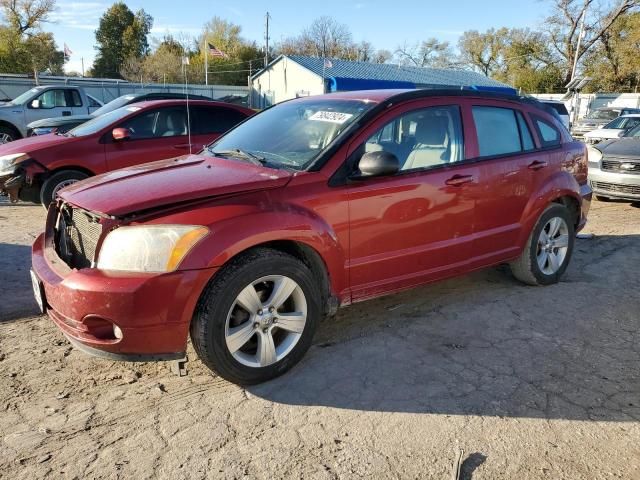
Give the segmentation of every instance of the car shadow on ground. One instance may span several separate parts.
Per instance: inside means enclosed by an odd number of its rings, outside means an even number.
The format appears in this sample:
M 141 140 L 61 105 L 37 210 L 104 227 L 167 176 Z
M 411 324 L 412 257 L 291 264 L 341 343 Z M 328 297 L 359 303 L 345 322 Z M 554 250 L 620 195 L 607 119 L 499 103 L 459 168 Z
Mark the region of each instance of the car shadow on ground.
M 31 250 L 30 246 L 0 243 L 0 323 L 31 315 L 37 315 L 39 311 L 33 295 L 32 286 L 30 278 Z
M 578 240 L 572 265 L 560 284 L 548 287 L 529 287 L 518 284 L 509 273 L 508 267 L 500 267 L 346 308 L 335 319 L 324 322 L 316 336 L 316 342 L 300 365 L 284 376 L 268 383 L 248 388 L 249 392 L 264 399 L 285 404 L 387 412 L 429 413 L 452 415 L 480 415 L 581 420 L 640 421 L 640 377 L 636 374 L 640 349 L 640 277 L 636 271 L 640 261 L 640 235 L 599 236 L 589 240 Z

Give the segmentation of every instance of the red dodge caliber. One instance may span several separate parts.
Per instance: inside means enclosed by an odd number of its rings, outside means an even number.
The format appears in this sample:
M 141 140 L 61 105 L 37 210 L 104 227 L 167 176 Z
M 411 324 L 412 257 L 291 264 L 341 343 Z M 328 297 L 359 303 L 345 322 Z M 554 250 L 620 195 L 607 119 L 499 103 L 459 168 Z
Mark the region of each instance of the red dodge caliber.
M 284 102 L 253 117 L 208 146 L 202 153 L 110 172 L 66 187 L 49 209 L 46 230 L 33 244 L 33 277 L 36 299 L 76 348 L 111 359 L 134 360 L 175 359 L 184 357 L 188 335 L 203 362 L 222 377 L 243 384 L 259 383 L 281 374 L 298 362 L 308 348 L 319 320 L 341 306 L 501 263 L 509 263 L 515 277 L 532 286 L 557 283 L 570 262 L 576 232 L 584 226 L 591 199 L 585 145 L 574 141 L 555 114 L 533 99 L 467 90 L 446 91 L 384 91 L 339 93 Z

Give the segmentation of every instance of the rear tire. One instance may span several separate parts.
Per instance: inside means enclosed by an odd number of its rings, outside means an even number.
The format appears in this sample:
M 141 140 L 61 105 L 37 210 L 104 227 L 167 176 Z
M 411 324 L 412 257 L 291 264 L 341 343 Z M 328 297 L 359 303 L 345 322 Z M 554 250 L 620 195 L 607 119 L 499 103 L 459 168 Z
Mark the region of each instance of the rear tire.
M 48 209 L 49 205 L 54 199 L 58 191 L 67 186 L 89 177 L 89 175 L 83 172 L 75 170 L 64 170 L 55 173 L 45 180 L 40 191 L 40 200 L 45 209 Z
M 510 264 L 513 275 L 519 280 L 528 285 L 549 285 L 558 282 L 570 262 L 575 240 L 575 230 L 573 216 L 566 206 L 559 204 L 551 204 L 543 212 L 531 233 L 521 256 Z
M 309 268 L 298 259 L 288 254 L 268 248 L 257 248 L 233 259 L 215 275 L 200 297 L 191 325 L 190 332 L 193 345 L 202 362 L 221 377 L 231 382 L 243 385 L 257 384 L 281 375 L 297 364 L 310 346 L 321 314 L 319 289 Z

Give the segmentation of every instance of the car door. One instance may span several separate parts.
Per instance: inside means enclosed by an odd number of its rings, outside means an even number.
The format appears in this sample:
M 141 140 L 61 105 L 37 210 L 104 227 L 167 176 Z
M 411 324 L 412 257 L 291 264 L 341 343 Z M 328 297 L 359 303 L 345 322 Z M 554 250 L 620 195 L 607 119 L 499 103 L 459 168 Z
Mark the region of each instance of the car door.
M 349 159 L 355 165 L 363 153 L 380 150 L 389 151 L 398 157 L 402 166 L 398 173 L 391 176 L 352 181 L 348 185 L 350 228 L 349 272 L 353 301 L 359 300 L 447 276 L 459 272 L 469 258 L 472 239 L 476 190 L 477 166 L 466 161 L 460 106 L 453 102 L 436 103 L 432 100 L 415 102 L 398 108 L 376 122 L 352 144 Z
M 196 152 L 202 149 L 206 145 L 215 140 L 223 134 L 245 119 L 247 115 L 240 111 L 232 108 L 215 105 L 195 105 L 190 107 L 191 117 L 192 151 Z
M 538 171 L 546 169 L 548 165 L 547 152 L 537 149 L 534 142 L 531 125 L 521 110 L 512 104 L 500 104 L 493 101 L 475 100 L 468 107 L 474 122 L 468 133 L 475 137 L 475 154 L 478 160 L 479 174 L 479 195 L 476 205 L 472 267 L 476 268 L 511 258 L 520 252 L 519 240 L 521 236 L 525 211 L 531 196 L 535 190 L 534 177 L 544 174 Z
M 73 111 L 67 97 L 67 89 L 49 89 L 39 95 L 26 105 L 25 115 L 28 123 L 41 119 L 72 115 Z M 34 106 L 34 100 L 37 100 L 37 107 Z
M 172 106 L 142 110 L 138 114 L 128 118 L 113 127 L 125 128 L 129 130 L 131 136 L 127 139 L 117 141 L 109 134 L 105 135 L 106 149 L 106 160 L 108 169 L 112 170 L 182 155 L 188 152 L 188 146 L 186 106 Z M 139 108 L 134 105 L 127 108 Z

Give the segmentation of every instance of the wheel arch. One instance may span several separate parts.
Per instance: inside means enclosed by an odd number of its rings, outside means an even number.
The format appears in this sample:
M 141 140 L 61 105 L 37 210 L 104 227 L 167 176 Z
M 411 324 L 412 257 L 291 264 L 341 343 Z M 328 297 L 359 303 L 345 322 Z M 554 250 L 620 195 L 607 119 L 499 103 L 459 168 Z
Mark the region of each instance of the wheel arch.
M 12 123 L 5 120 L 0 120 L 0 127 L 5 127 L 10 129 L 14 131 L 17 135 L 17 139 L 19 139 L 23 138 L 22 132 L 21 132 L 19 128 L 12 124 Z
M 576 179 L 571 173 L 564 171 L 559 171 L 551 176 L 542 184 L 538 190 L 532 193 L 528 204 L 524 211 L 521 219 L 522 231 L 519 241 L 519 245 L 523 248 L 530 234 L 540 216 L 547 206 L 552 203 L 557 203 L 567 206 L 570 210 L 573 216 L 575 222 L 574 227 L 577 227 L 581 217 L 581 204 L 580 187 Z

